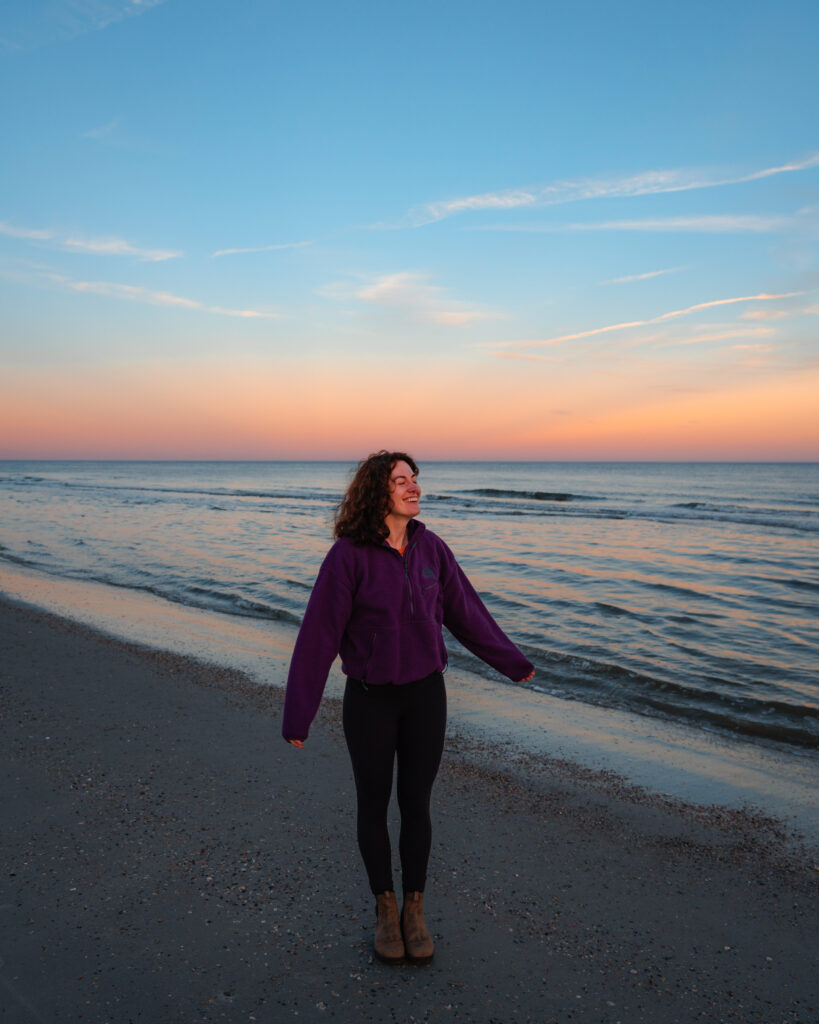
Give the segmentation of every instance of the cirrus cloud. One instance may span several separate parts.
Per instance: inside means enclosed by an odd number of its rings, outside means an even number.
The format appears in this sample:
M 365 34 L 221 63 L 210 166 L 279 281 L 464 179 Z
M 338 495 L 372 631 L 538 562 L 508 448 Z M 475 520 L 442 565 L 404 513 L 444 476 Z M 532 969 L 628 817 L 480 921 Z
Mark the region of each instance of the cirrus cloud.
M 57 281 L 75 292 L 90 293 L 157 306 L 174 307 L 238 318 L 254 318 L 275 319 L 281 314 L 250 309 L 233 309 L 217 306 L 210 306 L 201 302 L 161 291 L 150 290 L 143 287 L 117 283 L 96 281 L 79 281 L 71 280 L 60 275 L 55 275 Z
M 402 226 L 423 226 L 465 212 L 509 210 L 555 205 L 591 199 L 632 197 L 712 188 L 755 181 L 786 173 L 793 173 L 819 166 L 819 153 L 813 153 L 803 159 L 744 173 L 726 174 L 711 170 L 672 169 L 647 171 L 625 176 L 597 177 L 558 180 L 547 184 L 498 190 L 427 203 L 411 208 L 404 217 Z
M 600 283 L 605 285 L 629 283 L 633 283 L 646 280 L 665 275 L 679 272 L 680 268 L 668 268 L 659 270 L 624 276 L 604 281 Z
M 0 235 L 4 235 L 8 237 L 29 240 L 47 240 L 54 237 L 54 233 L 48 229 L 34 229 L 17 227 L 6 222 L 0 222 Z
M 800 222 L 796 217 L 773 215 L 696 215 L 655 218 L 638 218 L 607 221 L 531 224 L 499 224 L 475 226 L 469 230 L 523 233 L 599 232 L 612 231 L 635 232 L 728 234 L 741 233 L 770 233 L 781 232 L 799 226 Z
M 52 246 L 71 252 L 95 255 L 132 256 L 143 262 L 159 262 L 183 256 L 182 251 L 141 247 L 120 238 L 86 238 L 73 235 L 65 236 L 52 229 L 35 229 L 15 226 L 5 222 L 0 222 L 0 235 L 32 242 L 51 242 Z
M 96 280 L 79 280 L 55 271 L 43 270 L 36 273 L 3 271 L 1 276 L 23 283 L 69 291 L 80 294 L 95 295 L 160 307 L 184 309 L 197 312 L 244 319 L 278 319 L 282 314 L 273 310 L 239 309 L 212 305 L 164 291 L 151 289 L 138 285 Z
M 370 305 L 393 310 L 401 316 L 414 318 L 444 326 L 464 327 L 477 322 L 495 317 L 499 314 L 450 298 L 445 289 L 430 282 L 428 275 L 414 270 L 381 275 L 370 279 L 366 284 L 353 287 L 343 284 L 335 284 L 321 290 L 321 294 L 338 299 L 353 298 Z
M 272 244 L 258 247 L 238 248 L 228 248 L 215 251 L 211 254 L 211 258 L 219 257 L 227 255 L 250 254 L 305 247 L 313 244 L 312 240 L 295 242 Z
M 579 340 L 623 330 L 639 328 L 650 325 L 662 324 L 706 310 L 742 303 L 776 301 L 799 296 L 801 292 L 771 294 L 767 293 L 714 300 L 667 312 L 651 318 L 622 322 L 578 332 L 548 338 L 496 343 L 495 347 L 502 348 L 528 349 L 555 345 L 568 341 Z
M 102 30 L 121 21 L 141 15 L 162 4 L 166 0 L 52 0 L 48 3 L 34 3 L 30 1 L 16 6 L 20 9 L 8 12 L 13 16 L 11 32 L 16 38 L 3 40 L 12 49 L 27 49 L 59 42 L 64 42 L 84 34 Z
M 160 262 L 181 257 L 183 252 L 160 249 L 148 249 L 135 246 L 125 240 L 116 238 L 100 239 L 86 239 L 75 237 L 69 237 L 64 240 L 63 245 L 68 250 L 81 253 L 96 255 L 134 256 L 142 262 Z

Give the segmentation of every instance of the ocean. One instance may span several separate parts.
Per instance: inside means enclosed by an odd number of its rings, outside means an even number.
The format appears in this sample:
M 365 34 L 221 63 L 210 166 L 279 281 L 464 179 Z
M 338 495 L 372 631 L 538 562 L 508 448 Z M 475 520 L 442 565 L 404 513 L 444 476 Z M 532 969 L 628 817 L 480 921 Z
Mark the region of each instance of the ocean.
M 531 684 L 510 684 L 448 638 L 450 662 L 502 687 L 521 685 L 556 696 L 803 751 L 819 745 L 819 464 L 763 463 L 631 463 L 435 462 L 421 465 L 422 519 L 449 544 L 494 616 L 537 667 Z M 293 625 L 294 637 L 319 565 L 330 543 L 334 508 L 349 478 L 352 464 L 334 462 L 79 462 L 0 461 L 0 559 L 54 576 L 93 581 L 154 594 L 183 605 Z

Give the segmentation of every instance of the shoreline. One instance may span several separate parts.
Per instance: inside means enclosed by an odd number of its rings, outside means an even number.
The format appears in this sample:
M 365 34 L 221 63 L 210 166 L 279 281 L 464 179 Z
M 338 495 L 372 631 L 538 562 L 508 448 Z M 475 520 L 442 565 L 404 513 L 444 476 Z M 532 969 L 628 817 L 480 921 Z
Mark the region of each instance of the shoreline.
M 794 841 L 819 847 L 819 760 L 806 751 L 777 749 L 776 745 L 729 736 L 614 709 L 599 707 L 485 679 L 460 668 L 447 671 L 450 733 L 457 729 L 465 745 L 476 744 L 483 751 L 503 748 L 505 761 L 513 757 L 536 773 L 542 764 L 561 765 L 577 777 L 598 777 L 601 785 L 615 777 L 620 788 L 652 794 L 657 800 L 746 812 L 777 820 Z M 261 688 L 283 687 L 296 628 L 279 622 L 233 616 L 177 604 L 156 596 L 103 584 L 51 576 L 36 570 L 0 563 L 0 597 L 18 601 L 126 642 L 218 665 L 221 670 L 237 670 Z M 324 700 L 341 699 L 344 680 L 336 661 L 330 674 Z
M 28 1022 L 159 1020 L 164 1022 L 358 1019 L 551 1024 L 693 1024 L 707 1018 L 737 1024 L 812 1020 L 819 1004 L 819 969 L 812 939 L 819 902 L 819 867 L 765 816 L 674 804 L 570 765 L 530 761 L 454 729 L 433 797 L 434 838 L 427 901 L 437 956 L 430 968 L 383 967 L 371 955 L 372 902 L 355 846 L 352 781 L 335 698 L 323 704 L 305 752 L 289 748 L 278 734 L 282 690 L 258 685 L 241 673 L 113 638 L 39 610 L 0 600 L 3 673 L 0 757 L 9 783 L 2 846 L 5 925 L 0 941 L 0 992 L 11 1021 Z
M 469 722 L 448 720 L 443 762 L 456 771 L 472 772 L 497 782 L 499 778 L 512 779 L 534 799 L 550 785 L 575 789 L 628 809 L 649 808 L 692 822 L 698 821 L 717 830 L 742 836 L 747 847 L 766 857 L 773 856 L 779 865 L 798 870 L 810 860 L 819 872 L 819 844 L 809 842 L 780 817 L 749 806 L 730 808 L 715 803 L 701 804 L 637 784 L 614 771 L 582 765 L 567 758 L 534 753 L 515 742 L 499 743 Z M 50 628 L 69 633 L 119 653 L 160 667 L 175 677 L 185 678 L 196 686 L 217 690 L 262 712 L 279 711 L 283 701 L 283 688 L 259 682 L 243 670 L 219 664 L 188 654 L 179 654 L 103 632 L 95 627 L 24 602 L 13 600 L 0 592 L 0 609 L 14 609 Z M 342 694 L 338 692 L 324 697 L 317 717 L 342 742 L 341 728 Z M 273 721 L 274 737 L 280 739 L 278 717 Z

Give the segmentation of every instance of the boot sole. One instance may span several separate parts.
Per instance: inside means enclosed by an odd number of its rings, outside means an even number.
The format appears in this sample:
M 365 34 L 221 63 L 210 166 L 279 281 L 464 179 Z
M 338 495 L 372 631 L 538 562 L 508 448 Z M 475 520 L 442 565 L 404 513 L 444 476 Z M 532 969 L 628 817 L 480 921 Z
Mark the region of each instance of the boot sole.
M 375 950 L 374 951 L 374 956 L 382 963 L 392 966 L 399 965 L 405 962 L 406 957 L 389 957 L 382 954 Z
M 417 957 L 406 953 L 406 960 L 410 963 L 417 966 L 427 965 L 427 964 L 431 963 L 434 957 L 434 953 L 429 955 Z

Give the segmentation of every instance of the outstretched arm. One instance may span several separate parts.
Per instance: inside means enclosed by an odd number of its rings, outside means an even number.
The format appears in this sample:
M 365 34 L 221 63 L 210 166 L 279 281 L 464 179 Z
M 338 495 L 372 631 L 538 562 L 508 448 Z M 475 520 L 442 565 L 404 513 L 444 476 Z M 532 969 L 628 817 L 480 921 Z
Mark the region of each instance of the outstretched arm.
M 303 746 L 322 697 L 330 667 L 339 650 L 340 643 L 350 615 L 352 602 L 350 586 L 334 571 L 324 563 L 316 580 L 293 651 L 287 683 L 282 731 L 284 738 L 296 746 Z
M 449 558 L 443 582 L 444 624 L 456 638 L 471 652 L 509 678 L 517 682 L 530 680 L 534 675 L 534 666 L 518 649 L 497 624 L 447 547 Z

